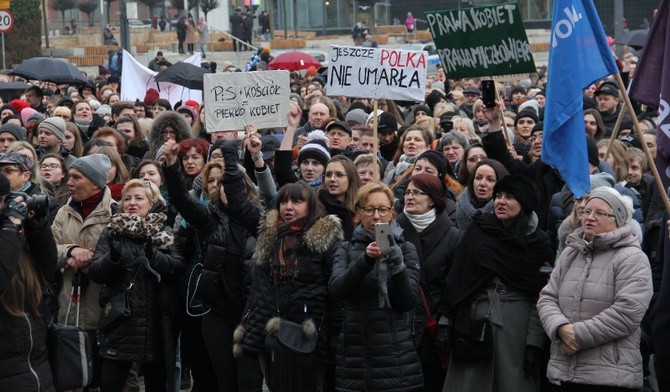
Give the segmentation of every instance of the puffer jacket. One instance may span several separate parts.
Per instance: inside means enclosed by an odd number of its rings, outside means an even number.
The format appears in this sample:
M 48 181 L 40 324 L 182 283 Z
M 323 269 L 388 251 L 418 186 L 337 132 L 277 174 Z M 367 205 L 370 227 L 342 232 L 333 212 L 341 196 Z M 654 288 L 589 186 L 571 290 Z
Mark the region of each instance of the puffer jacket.
M 642 362 L 640 351 L 640 324 L 652 296 L 652 285 L 651 270 L 647 257 L 640 248 L 639 242 L 630 225 L 627 224 L 613 231 L 595 235 L 591 244 L 583 239 L 583 228 L 578 228 L 568 238 L 566 248 L 559 257 L 548 284 L 542 289 L 538 303 L 538 310 L 543 327 L 552 341 L 551 354 L 547 375 L 550 380 L 556 382 L 562 381 L 583 384 L 597 384 L 629 388 L 641 388 L 643 383 Z M 580 348 L 578 352 L 570 356 L 561 353 L 559 349 L 561 342 L 557 332 L 560 325 L 573 323 L 575 336 Z
M 248 274 L 244 262 L 250 258 L 255 244 L 255 240 L 240 221 L 230 215 L 227 207 L 215 206 L 210 203 L 205 205 L 189 195 L 179 163 L 162 168 L 166 182 L 166 186 L 172 205 L 178 210 L 189 225 L 197 230 L 197 240 L 201 245 L 203 266 L 199 288 L 205 302 L 212 310 L 223 316 L 235 319 L 233 326 L 238 324 L 246 302 L 245 283 Z M 244 192 L 244 184 L 241 180 L 225 184 L 225 191 L 229 200 L 242 203 L 235 208 L 243 212 L 250 201 Z M 243 192 L 242 196 L 236 192 Z
M 46 342 L 47 338 L 47 329 L 44 319 L 38 315 L 28 312 L 22 317 L 12 316 L 0 305 L 0 390 L 7 391 L 28 391 L 49 392 L 54 391 L 51 369 Z M 56 248 L 50 229 L 47 225 L 43 230 L 36 231 L 28 235 L 28 248 L 40 250 L 36 252 L 31 252 L 31 260 L 39 275 L 43 277 L 53 276 L 55 269 Z M 0 243 L 4 244 L 0 250 L 0 295 L 4 294 L 15 274 L 21 252 L 25 252 L 24 247 L 24 239 L 12 231 L 1 230 L 0 235 Z
M 327 362 L 329 316 L 327 312 L 330 302 L 328 287 L 335 250 L 343 237 L 341 223 L 337 217 L 329 215 L 319 219 L 310 227 L 306 228 L 302 240 L 302 245 L 298 250 L 298 275 L 291 281 L 283 282 L 276 286 L 271 281 L 271 261 L 278 242 L 277 222 L 279 215 L 277 210 L 271 210 L 266 216 L 260 227 L 257 244 L 253 257 L 252 294 L 247 302 L 241 325 L 236 332 L 235 352 L 238 356 L 241 351 L 253 353 L 265 353 L 266 325 L 270 319 L 277 316 L 299 324 L 311 319 L 319 334 L 317 357 L 321 363 Z
M 162 132 L 167 126 L 172 126 L 177 133 L 176 140 L 178 142 L 192 137 L 191 128 L 183 117 L 175 111 L 166 111 L 159 115 L 153 120 L 149 134 L 149 151 L 144 155 L 144 159 L 156 160 L 156 154 L 160 148 L 164 143 Z
M 62 278 L 62 286 L 59 296 L 59 306 L 58 323 L 74 325 L 76 318 L 76 306 L 72 306 L 66 319 L 67 307 L 72 287 L 72 280 L 75 271 L 67 265 L 68 254 L 74 247 L 82 247 L 91 251 L 95 251 L 97 243 L 103 230 L 109 222 L 113 213 L 118 212 L 117 204 L 111 197 L 111 193 L 108 188 L 104 188 L 101 201 L 89 216 L 84 220 L 79 212 L 78 203 L 70 199 L 67 205 L 60 208 L 52 225 L 52 229 L 58 252 L 58 258 L 57 267 L 63 269 Z M 93 282 L 88 282 L 83 293 L 80 306 L 79 325 L 83 330 L 97 329 L 100 312 L 99 299 L 100 285 Z M 88 281 L 88 267 L 81 271 L 87 276 L 83 280 Z
M 344 316 L 338 341 L 337 358 L 336 391 L 383 391 L 387 392 L 415 390 L 423 386 L 422 369 L 413 339 L 412 330 L 408 313 L 414 309 L 418 301 L 419 267 L 419 259 L 414 245 L 405 241 L 400 234 L 401 230 L 397 225 L 391 230 L 396 242 L 401 248 L 406 269 L 388 278 L 388 293 L 391 309 L 379 309 L 377 269 L 367 267 L 365 249 L 373 240 L 360 224 L 354 231 L 351 241 L 342 243 L 336 252 L 329 289 L 334 299 L 344 301 Z
M 132 284 L 129 293 L 131 317 L 108 331 L 99 330 L 100 356 L 108 359 L 146 363 L 162 357 L 162 337 L 161 286 L 168 285 L 184 272 L 185 266 L 179 253 L 173 245 L 171 251 L 160 249 L 152 244 L 151 258 L 148 259 L 150 267 L 160 274 L 161 281 L 141 264 L 141 258 L 146 258 L 145 244 L 147 239 L 136 239 L 115 233 L 109 228 L 105 228 L 100 236 L 89 271 L 89 276 L 95 283 L 102 284 L 99 301 L 101 308 L 115 295 L 120 294 Z M 110 248 L 119 242 L 121 242 L 120 256 L 116 260 L 112 259 Z

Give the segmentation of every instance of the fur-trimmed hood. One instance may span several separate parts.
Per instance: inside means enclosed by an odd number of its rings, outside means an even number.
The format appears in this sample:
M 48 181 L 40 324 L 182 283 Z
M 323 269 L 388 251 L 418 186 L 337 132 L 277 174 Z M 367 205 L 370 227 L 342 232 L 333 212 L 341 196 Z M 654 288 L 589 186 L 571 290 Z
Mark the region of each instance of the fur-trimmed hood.
M 343 232 L 340 219 L 334 215 L 328 215 L 319 219 L 310 227 L 306 231 L 303 238 L 304 246 L 311 252 L 319 254 L 327 252 L 331 247 L 335 241 L 343 239 Z M 271 210 L 265 217 L 259 231 L 261 233 L 258 238 L 257 245 L 252 258 L 259 265 L 265 265 L 269 264 L 277 244 L 278 234 L 276 225 L 279 215 L 278 210 Z
M 149 135 L 150 155 L 151 159 L 155 159 L 155 156 L 159 148 L 164 144 L 162 135 L 161 133 L 166 126 L 171 126 L 176 130 L 177 134 L 176 139 L 178 142 L 192 137 L 191 128 L 183 117 L 179 113 L 172 111 L 168 111 L 162 113 L 154 119 Z

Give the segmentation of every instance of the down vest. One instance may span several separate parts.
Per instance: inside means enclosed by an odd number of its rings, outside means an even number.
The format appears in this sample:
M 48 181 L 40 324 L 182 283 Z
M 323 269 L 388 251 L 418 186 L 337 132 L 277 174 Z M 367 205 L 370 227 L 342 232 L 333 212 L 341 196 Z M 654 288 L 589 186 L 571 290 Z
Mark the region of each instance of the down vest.
M 578 228 L 568 238 L 566 248 L 560 256 L 552 273 L 549 282 L 542 290 L 538 304 L 538 310 L 544 329 L 552 341 L 551 354 L 547 375 L 552 382 L 569 382 L 581 384 L 594 384 L 630 388 L 641 388 L 643 383 L 642 362 L 640 351 L 640 324 L 652 296 L 652 283 L 650 266 L 647 257 L 640 248 L 631 228 L 628 224 L 613 231 L 596 235 L 590 244 L 583 239 L 583 228 Z M 559 326 L 573 323 L 575 336 L 581 349 L 571 357 L 559 351 L 561 341 L 557 333 Z
M 394 236 L 402 251 L 406 270 L 389 277 L 388 290 L 391 309 L 380 309 L 378 302 L 378 279 L 377 270 L 367 267 L 365 249 L 373 240 L 368 234 L 361 224 L 354 231 L 351 242 L 345 242 L 337 249 L 329 288 L 334 298 L 344 300 L 344 317 L 338 342 L 336 391 L 381 391 L 390 392 L 411 391 L 423 387 L 423 378 L 421 366 L 413 339 L 409 313 L 418 301 L 419 261 L 415 246 L 399 236 Z

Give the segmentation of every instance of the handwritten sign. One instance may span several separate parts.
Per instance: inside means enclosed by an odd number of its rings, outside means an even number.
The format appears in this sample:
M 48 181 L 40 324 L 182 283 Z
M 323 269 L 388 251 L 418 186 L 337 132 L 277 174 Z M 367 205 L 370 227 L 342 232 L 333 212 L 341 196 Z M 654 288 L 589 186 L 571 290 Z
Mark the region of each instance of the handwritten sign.
M 417 101 L 423 101 L 425 97 L 427 66 L 427 53 L 423 51 L 413 51 L 396 49 L 337 46 L 331 46 L 330 53 L 330 64 L 328 72 L 328 83 L 326 89 L 328 95 L 380 99 L 387 99 Z
M 265 71 L 261 72 L 254 72 L 214 74 L 205 74 L 203 79 L 204 85 L 203 96 L 204 94 L 206 128 L 208 133 L 223 131 L 234 131 L 243 129 L 247 124 L 254 124 L 258 129 L 265 128 L 284 127 L 288 125 L 287 118 L 290 102 L 290 94 L 289 73 L 285 71 Z
M 426 12 L 426 17 L 443 67 L 448 78 L 455 78 L 473 76 L 490 76 L 532 72 L 536 71 L 534 62 L 517 3 L 509 3 L 487 6 L 455 9 L 451 10 Z

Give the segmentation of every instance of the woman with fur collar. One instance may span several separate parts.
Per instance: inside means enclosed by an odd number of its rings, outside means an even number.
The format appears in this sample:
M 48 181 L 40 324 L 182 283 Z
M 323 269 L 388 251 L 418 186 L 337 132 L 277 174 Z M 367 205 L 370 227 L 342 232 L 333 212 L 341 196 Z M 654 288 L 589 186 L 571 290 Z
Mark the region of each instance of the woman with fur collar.
M 153 121 L 149 135 L 149 151 L 145 154 L 144 159 L 148 159 L 152 160 L 158 158 L 158 152 L 165 142 L 169 139 L 173 139 L 178 143 L 193 136 L 190 127 L 184 118 L 176 112 L 172 111 L 166 111 L 157 116 Z
M 262 219 L 259 208 L 241 208 L 243 197 L 229 198 L 231 216 L 238 214 L 240 219 L 247 224 L 247 230 L 257 234 L 258 239 L 253 258 L 252 285 L 250 294 L 241 324 L 235 331 L 233 350 L 236 356 L 247 355 L 257 355 L 270 390 L 281 391 L 321 391 L 326 367 L 328 346 L 328 326 L 331 315 L 327 311 L 331 305 L 328 290 L 334 251 L 343 237 L 340 220 L 333 215 L 327 215 L 314 190 L 303 181 L 285 185 L 279 190 L 274 207 Z M 301 325 L 306 336 L 318 335 L 316 352 L 307 360 L 283 357 L 275 351 L 271 352 L 266 349 L 266 338 L 274 334 L 285 319 Z M 229 188 L 239 175 L 229 170 L 232 165 L 227 164 L 223 180 L 224 190 Z M 224 151 L 224 156 L 232 155 Z

